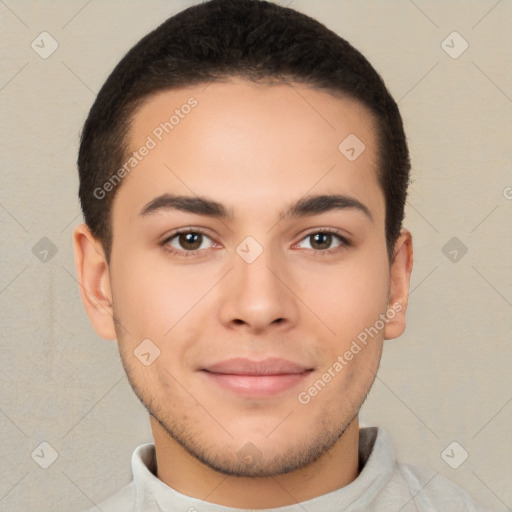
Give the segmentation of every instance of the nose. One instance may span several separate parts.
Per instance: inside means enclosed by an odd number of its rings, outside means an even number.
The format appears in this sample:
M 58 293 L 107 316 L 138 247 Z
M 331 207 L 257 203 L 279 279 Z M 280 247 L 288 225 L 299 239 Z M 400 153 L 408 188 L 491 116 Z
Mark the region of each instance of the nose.
M 225 327 L 232 329 L 243 329 L 253 334 L 261 333 L 269 329 L 275 329 L 286 330 L 297 323 L 298 315 L 297 299 L 292 292 L 293 284 L 286 281 L 292 280 L 283 259 L 276 255 L 269 249 L 265 249 L 257 259 L 249 263 L 237 254 L 234 254 L 234 265 L 223 285 L 220 301 L 220 318 Z

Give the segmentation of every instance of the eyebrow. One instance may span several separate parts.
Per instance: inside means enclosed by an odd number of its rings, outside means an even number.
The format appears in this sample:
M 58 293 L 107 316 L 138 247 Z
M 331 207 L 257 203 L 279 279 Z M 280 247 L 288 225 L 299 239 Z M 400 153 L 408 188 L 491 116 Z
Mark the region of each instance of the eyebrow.
M 334 210 L 345 209 L 359 211 L 373 221 L 372 215 L 368 207 L 358 200 L 350 196 L 335 194 L 319 195 L 307 196 L 302 198 L 292 205 L 286 210 L 281 212 L 280 215 L 283 218 L 295 218 L 324 213 Z
M 157 197 L 145 205 L 140 212 L 140 216 L 146 216 L 158 212 L 172 209 L 195 214 L 226 219 L 233 216 L 223 204 L 203 197 L 180 195 L 164 194 Z
M 152 200 L 143 207 L 139 215 L 144 217 L 160 211 L 175 210 L 222 219 L 230 219 L 234 217 L 233 212 L 221 203 L 204 197 L 183 195 L 164 194 Z M 360 212 L 373 221 L 372 215 L 368 207 L 358 200 L 350 196 L 335 194 L 305 196 L 280 213 L 280 218 L 297 218 L 321 214 L 334 210 L 344 209 L 353 210 Z

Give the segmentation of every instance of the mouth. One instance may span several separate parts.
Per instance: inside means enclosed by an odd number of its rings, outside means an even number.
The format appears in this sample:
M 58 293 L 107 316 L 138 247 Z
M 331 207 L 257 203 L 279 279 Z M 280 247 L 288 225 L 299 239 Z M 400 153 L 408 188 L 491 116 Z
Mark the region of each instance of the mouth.
M 236 358 L 219 362 L 202 369 L 201 372 L 209 382 L 226 391 L 248 398 L 268 398 L 298 386 L 312 372 L 313 368 L 282 359 L 270 358 L 260 361 L 253 361 L 241 358 Z

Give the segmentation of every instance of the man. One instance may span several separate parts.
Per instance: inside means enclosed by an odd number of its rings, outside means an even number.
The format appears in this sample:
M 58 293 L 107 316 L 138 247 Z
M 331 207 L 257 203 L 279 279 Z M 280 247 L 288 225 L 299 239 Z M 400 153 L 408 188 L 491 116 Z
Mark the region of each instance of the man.
M 436 473 L 396 463 L 387 433 L 377 428 L 359 429 L 358 412 L 376 376 L 384 339 L 396 338 L 404 331 L 412 258 L 411 234 L 402 227 L 410 164 L 400 113 L 377 73 L 360 53 L 321 24 L 293 10 L 258 0 L 213 0 L 178 13 L 140 41 L 119 63 L 98 95 L 84 127 L 79 155 L 80 197 L 86 223 L 74 231 L 76 265 L 84 304 L 96 332 L 105 339 L 117 339 L 122 362 L 132 387 L 148 411 L 155 443 L 138 446 L 132 457 L 134 481 L 98 507 L 102 511 L 266 509 L 321 511 L 483 511 L 465 492 Z

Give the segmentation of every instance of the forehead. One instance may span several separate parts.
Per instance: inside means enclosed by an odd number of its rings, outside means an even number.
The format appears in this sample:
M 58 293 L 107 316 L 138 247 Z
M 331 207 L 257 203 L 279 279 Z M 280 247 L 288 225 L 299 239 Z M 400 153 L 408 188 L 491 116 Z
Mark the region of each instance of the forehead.
M 377 209 L 383 204 L 377 179 L 377 137 L 374 120 L 366 108 L 354 99 L 335 97 L 325 91 L 297 84 L 262 85 L 240 79 L 225 81 L 161 92 L 149 98 L 136 112 L 131 123 L 129 139 L 130 152 L 138 153 L 137 160 L 124 179 L 115 201 L 122 204 L 141 205 L 158 195 L 167 192 L 214 197 L 238 209 L 255 212 L 265 206 L 281 210 L 281 205 L 307 193 L 339 192 L 356 196 Z

